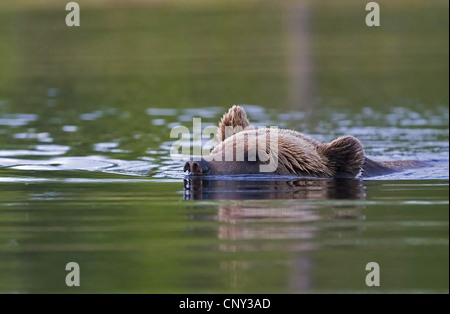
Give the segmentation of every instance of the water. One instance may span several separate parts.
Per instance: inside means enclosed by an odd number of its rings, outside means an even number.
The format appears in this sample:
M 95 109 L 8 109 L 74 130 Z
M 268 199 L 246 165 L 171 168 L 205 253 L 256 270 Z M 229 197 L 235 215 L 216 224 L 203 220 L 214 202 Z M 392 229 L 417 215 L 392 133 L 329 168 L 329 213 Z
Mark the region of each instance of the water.
M 60 26 L 61 14 L 55 3 L 44 7 L 0 5 L 0 168 L 0 293 L 59 292 L 241 293 L 356 292 L 448 292 L 449 121 L 448 92 L 448 26 L 448 2 L 431 6 L 409 5 L 385 4 L 388 14 L 376 36 L 361 24 L 361 11 L 351 1 L 341 8 L 328 3 L 287 7 L 277 4 L 184 5 L 166 6 L 156 4 L 137 6 L 83 7 L 82 27 L 76 30 Z M 348 134 L 360 139 L 368 156 L 375 160 L 419 160 L 427 162 L 427 167 L 361 180 L 336 180 L 303 178 L 219 177 L 189 181 L 182 172 L 183 163 L 170 159 L 171 129 L 180 124 L 192 129 L 193 118 L 202 117 L 202 127 L 216 124 L 224 112 L 235 102 L 243 105 L 254 125 L 295 129 L 323 142 Z M 66 263 L 78 262 L 81 269 L 81 287 L 66 287 Z M 367 287 L 365 265 L 376 261 L 381 267 L 381 287 Z M 304 57 L 308 60 L 308 71 L 293 71 Z M 420 26 L 412 22 L 418 17 L 424 22 Z

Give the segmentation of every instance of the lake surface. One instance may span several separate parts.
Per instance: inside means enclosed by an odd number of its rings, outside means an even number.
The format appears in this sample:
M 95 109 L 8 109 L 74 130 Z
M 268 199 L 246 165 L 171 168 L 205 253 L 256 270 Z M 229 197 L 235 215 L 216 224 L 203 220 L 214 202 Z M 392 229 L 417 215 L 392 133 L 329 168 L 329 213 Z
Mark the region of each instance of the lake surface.
M 364 25 L 365 10 L 354 0 L 337 7 L 331 2 L 293 2 L 287 5 L 265 3 L 167 4 L 108 4 L 93 6 L 79 1 L 83 13 L 79 29 L 64 26 L 65 10 L 50 1 L 46 6 L 0 4 L 0 222 L 0 293 L 9 293 L 348 293 L 449 293 L 449 155 L 448 2 L 439 2 L 428 5 L 423 1 L 383 3 L 382 26 L 375 30 Z M 170 149 L 176 138 L 170 138 L 171 129 L 181 124 L 192 130 L 193 118 L 202 118 L 202 127 L 216 125 L 231 104 L 242 104 L 255 125 L 294 129 L 324 142 L 346 134 L 360 139 L 368 156 L 375 160 L 422 160 L 427 167 L 366 179 L 340 180 L 282 177 L 236 177 L 188 180 L 182 172 L 183 162 L 171 160 Z M 81 270 L 81 286 L 66 287 L 66 263 L 77 262 Z M 369 288 L 365 282 L 369 261 L 380 265 L 381 286 Z M 192 139 L 192 147 L 200 147 L 201 141 Z

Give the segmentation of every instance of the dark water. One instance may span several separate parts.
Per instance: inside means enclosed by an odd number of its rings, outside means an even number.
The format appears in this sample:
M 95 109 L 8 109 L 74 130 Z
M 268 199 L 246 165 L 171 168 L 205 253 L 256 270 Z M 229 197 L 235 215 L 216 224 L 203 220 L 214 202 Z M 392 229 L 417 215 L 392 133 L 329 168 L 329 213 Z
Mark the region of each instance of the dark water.
M 374 30 L 364 25 L 365 10 L 351 0 L 338 8 L 331 2 L 284 5 L 277 4 L 179 5 L 146 4 L 91 6 L 80 1 L 83 12 L 80 29 L 66 28 L 59 4 L 35 7 L 1 4 L 0 9 L 0 252 L 0 293 L 69 292 L 231 293 L 364 292 L 448 292 L 449 238 L 449 117 L 448 76 L 448 3 L 440 2 L 424 6 L 424 2 L 385 4 L 381 28 Z M 254 125 L 295 129 L 325 142 L 347 134 L 360 138 L 368 156 L 376 160 L 420 160 L 429 163 L 426 167 L 363 180 L 317 180 L 305 178 L 234 177 L 187 181 L 182 172 L 182 162 L 173 161 L 169 152 L 175 139 L 169 137 L 172 128 L 181 124 L 192 130 L 193 118 L 201 117 L 203 127 L 216 124 L 229 105 L 242 103 Z M 67 287 L 65 265 L 76 261 L 81 267 L 81 287 Z M 368 262 L 378 262 L 381 270 L 381 287 L 368 287 L 365 283 Z M 202 145 L 199 140 L 191 142 L 194 148 Z

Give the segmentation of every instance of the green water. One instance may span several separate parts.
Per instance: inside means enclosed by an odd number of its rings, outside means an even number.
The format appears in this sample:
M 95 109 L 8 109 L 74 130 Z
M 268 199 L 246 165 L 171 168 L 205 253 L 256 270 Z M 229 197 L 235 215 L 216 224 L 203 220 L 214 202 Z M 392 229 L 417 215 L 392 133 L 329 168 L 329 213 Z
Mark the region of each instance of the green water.
M 82 11 L 80 28 L 66 27 L 64 6 L 55 2 L 34 6 L 22 1 L 0 4 L 0 293 L 104 293 L 282 293 L 365 292 L 449 293 L 449 183 L 448 2 L 402 1 L 381 4 L 381 27 L 371 29 L 364 24 L 366 11 L 359 1 L 347 1 L 339 5 L 332 1 L 277 4 L 263 2 L 173 3 L 95 4 L 78 0 Z M 430 166 L 367 180 L 284 180 L 236 179 L 184 182 L 182 163 L 171 160 L 169 152 L 174 139 L 169 136 L 171 128 L 180 124 L 192 129 L 192 118 L 201 117 L 204 125 L 214 125 L 232 104 L 243 104 L 254 123 L 295 129 L 326 142 L 345 134 L 357 136 L 364 145 L 367 155 L 377 160 L 416 159 L 426 161 Z M 367 287 L 365 265 L 371 261 L 380 264 L 381 286 Z M 71 261 L 80 264 L 80 287 L 67 287 L 65 265 Z

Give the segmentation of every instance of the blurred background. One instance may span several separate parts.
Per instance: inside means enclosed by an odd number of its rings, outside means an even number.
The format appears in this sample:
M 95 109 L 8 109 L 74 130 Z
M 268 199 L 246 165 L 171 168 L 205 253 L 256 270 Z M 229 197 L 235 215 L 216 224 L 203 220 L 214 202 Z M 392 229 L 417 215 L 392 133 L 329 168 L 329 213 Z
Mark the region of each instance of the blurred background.
M 0 292 L 70 292 L 64 284 L 66 262 L 80 262 L 83 292 L 349 292 L 366 291 L 364 267 L 369 258 L 382 264 L 384 291 L 429 292 L 448 291 L 449 1 L 405 0 L 380 0 L 381 27 L 368 27 L 365 23 L 367 1 L 355 0 L 338 1 L 178 0 L 78 0 L 81 10 L 81 27 L 68 27 L 65 23 L 67 1 L 1 0 L 0 9 Z M 367 155 L 375 159 L 417 159 L 434 163 L 434 167 L 358 184 L 352 200 L 335 200 L 343 195 L 325 189 L 322 183 L 305 184 L 305 202 L 283 200 L 227 206 L 220 201 L 183 201 L 182 166 L 169 157 L 171 128 L 182 123 L 191 129 L 192 117 L 201 117 L 204 125 L 215 124 L 232 104 L 243 104 L 254 124 L 292 128 L 327 142 L 347 133 L 363 141 Z M 272 209 L 281 209 L 278 217 Z

